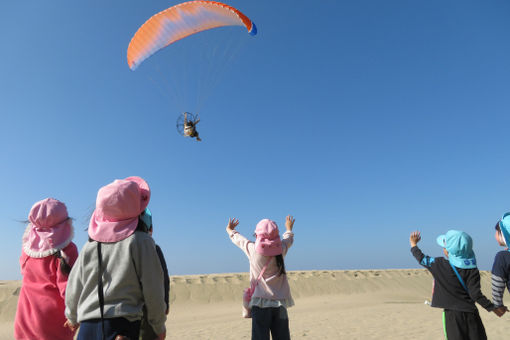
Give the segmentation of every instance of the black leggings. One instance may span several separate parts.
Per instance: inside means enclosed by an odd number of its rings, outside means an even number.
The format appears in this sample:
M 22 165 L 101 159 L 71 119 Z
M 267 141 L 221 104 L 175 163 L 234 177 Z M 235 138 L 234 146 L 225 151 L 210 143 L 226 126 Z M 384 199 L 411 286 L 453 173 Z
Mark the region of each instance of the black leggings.
M 271 335 L 273 340 L 290 340 L 289 322 L 286 307 L 271 308 L 260 308 L 256 306 L 253 306 L 251 311 L 252 315 L 252 340 L 269 340 Z
M 443 315 L 443 321 L 445 336 L 447 340 L 486 340 L 487 338 L 484 326 L 478 312 L 465 312 L 445 309 Z

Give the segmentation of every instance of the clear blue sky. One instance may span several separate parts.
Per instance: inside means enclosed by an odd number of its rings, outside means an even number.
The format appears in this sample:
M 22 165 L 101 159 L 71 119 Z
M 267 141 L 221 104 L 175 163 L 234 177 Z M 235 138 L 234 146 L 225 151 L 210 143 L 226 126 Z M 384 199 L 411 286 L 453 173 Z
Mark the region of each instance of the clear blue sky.
M 152 189 L 151 209 L 154 215 L 155 239 L 166 254 L 170 275 L 248 271 L 246 258 L 228 239 L 224 229 L 229 216 L 240 218 L 240 232 L 250 237 L 257 222 L 264 217 L 276 220 L 282 229 L 286 213 L 295 215 L 295 243 L 286 260 L 287 269 L 353 269 L 418 267 L 409 251 L 408 236 L 416 227 L 423 232 L 422 248 L 430 255 L 442 255 L 434 239 L 452 227 L 471 233 L 481 269 L 490 269 L 493 257 L 499 249 L 493 237 L 495 221 L 510 208 L 509 148 L 510 104 L 510 3 L 506 1 L 347 1 L 333 0 L 311 1 L 229 1 L 256 22 L 260 33 L 254 38 L 241 29 L 210 31 L 154 55 L 133 72 L 127 67 L 126 50 L 133 33 L 153 14 L 173 5 L 175 1 L 28 1 L 5 1 L 0 4 L 1 59 L 0 70 L 0 176 L 3 180 L 0 198 L 1 279 L 20 279 L 18 260 L 24 226 L 16 221 L 26 219 L 32 203 L 50 196 L 64 201 L 75 220 L 75 242 L 80 249 L 87 240 L 86 229 L 98 188 L 116 179 L 136 175 L 146 178 Z M 241 37 L 238 52 L 222 73 L 201 111 L 199 130 L 204 142 L 198 143 L 176 134 L 175 121 L 182 109 L 162 85 L 180 71 L 185 83 L 201 78 L 201 67 L 192 64 L 204 49 L 224 47 L 226 35 Z

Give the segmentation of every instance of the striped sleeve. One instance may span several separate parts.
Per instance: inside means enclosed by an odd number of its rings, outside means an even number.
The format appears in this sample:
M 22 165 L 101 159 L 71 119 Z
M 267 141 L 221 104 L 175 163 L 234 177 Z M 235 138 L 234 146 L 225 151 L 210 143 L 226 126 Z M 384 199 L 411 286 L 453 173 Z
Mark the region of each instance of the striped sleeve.
M 494 274 L 492 274 L 492 296 L 493 302 L 496 307 L 503 306 L 503 296 L 506 285 L 506 280 Z
M 434 263 L 435 259 L 430 257 L 431 256 L 425 256 L 420 262 L 421 265 L 425 267 L 429 268 L 433 265 L 431 264 Z
M 411 247 L 411 251 L 416 260 L 420 263 L 419 264 L 427 268 L 431 268 L 432 264 L 435 262 L 435 258 L 431 258 L 431 257 L 424 254 L 421 251 L 417 246 Z

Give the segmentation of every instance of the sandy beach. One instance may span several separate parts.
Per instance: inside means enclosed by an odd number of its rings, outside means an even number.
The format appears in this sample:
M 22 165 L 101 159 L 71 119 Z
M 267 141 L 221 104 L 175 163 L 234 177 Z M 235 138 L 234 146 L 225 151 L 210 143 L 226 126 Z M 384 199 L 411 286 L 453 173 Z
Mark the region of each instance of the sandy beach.
M 441 315 L 442 311 L 425 304 L 425 300 L 430 300 L 432 277 L 425 269 L 400 269 L 394 270 L 303 271 L 288 272 L 289 280 L 296 305 L 288 310 L 292 339 L 443 339 Z M 251 320 L 241 318 L 241 291 L 248 286 L 248 273 L 222 274 L 171 276 L 171 305 L 169 318 L 167 322 L 167 339 L 250 339 Z M 20 281 L 0 281 L 0 339 L 11 339 Z M 494 314 L 481 309 L 480 313 L 490 339 L 504 339 L 510 331 L 509 314 L 500 319 Z M 482 289 L 485 295 L 490 298 L 490 273 L 482 272 Z

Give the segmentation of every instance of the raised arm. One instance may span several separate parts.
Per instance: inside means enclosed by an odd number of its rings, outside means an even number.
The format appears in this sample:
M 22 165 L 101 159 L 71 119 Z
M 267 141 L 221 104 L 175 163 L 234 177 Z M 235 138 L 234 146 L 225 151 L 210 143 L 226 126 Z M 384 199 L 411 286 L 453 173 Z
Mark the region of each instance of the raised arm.
M 410 236 L 409 240 L 411 247 L 411 251 L 414 257 L 415 257 L 419 264 L 427 268 L 430 268 L 434 262 L 434 258 L 432 258 L 422 253 L 422 252 L 417 245 L 420 242 L 421 238 L 421 234 L 419 231 L 415 231 L 410 234 Z
M 282 246 L 283 244 L 283 253 L 286 254 L 287 250 L 292 246 L 293 242 L 293 238 L 294 234 L 292 230 L 293 230 L 293 227 L 295 220 L 292 215 L 288 215 L 286 218 L 285 227 L 286 227 L 286 231 L 283 235 Z
M 247 239 L 234 229 L 239 225 L 239 219 L 233 218 L 229 220 L 227 225 L 226 230 L 230 237 L 232 242 L 242 250 L 247 256 L 249 258 L 254 246 L 252 242 Z

